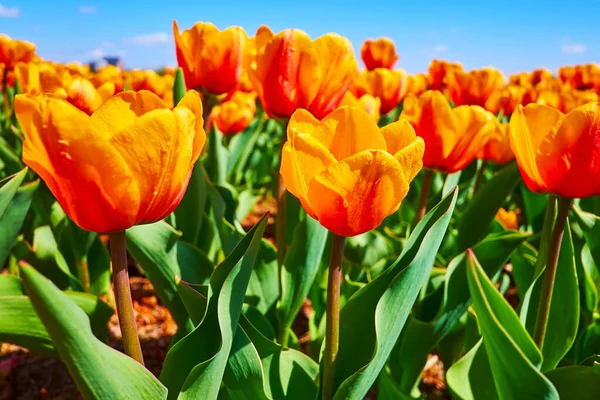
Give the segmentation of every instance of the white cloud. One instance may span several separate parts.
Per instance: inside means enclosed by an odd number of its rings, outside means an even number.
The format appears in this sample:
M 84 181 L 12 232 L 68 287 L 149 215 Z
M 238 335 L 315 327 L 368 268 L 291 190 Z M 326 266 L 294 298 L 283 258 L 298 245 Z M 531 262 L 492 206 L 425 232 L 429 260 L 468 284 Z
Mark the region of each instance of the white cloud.
M 15 18 L 19 16 L 21 12 L 19 8 L 13 7 L 6 7 L 2 4 L 0 4 L 0 17 L 11 18 Z
M 135 36 L 131 38 L 125 40 L 125 43 L 143 46 L 152 46 L 163 43 L 168 43 L 170 40 L 170 36 L 163 32 L 155 33 Z
M 449 50 L 447 45 L 443 44 L 438 44 L 433 47 L 433 51 L 436 53 L 447 53 Z
M 103 49 L 101 48 L 96 48 L 89 52 L 85 53 L 85 57 L 86 57 L 94 59 L 102 59 L 105 55 L 105 53 Z
M 569 44 L 565 44 L 561 46 L 561 52 L 565 54 L 581 54 L 586 52 L 588 47 L 584 44 L 578 43 L 571 43 Z
M 113 42 L 105 41 L 101 43 L 101 47 L 104 48 L 114 48 L 115 46 L 115 44 Z
M 80 13 L 89 14 L 93 14 L 98 12 L 98 8 L 94 6 L 81 6 L 77 9 Z

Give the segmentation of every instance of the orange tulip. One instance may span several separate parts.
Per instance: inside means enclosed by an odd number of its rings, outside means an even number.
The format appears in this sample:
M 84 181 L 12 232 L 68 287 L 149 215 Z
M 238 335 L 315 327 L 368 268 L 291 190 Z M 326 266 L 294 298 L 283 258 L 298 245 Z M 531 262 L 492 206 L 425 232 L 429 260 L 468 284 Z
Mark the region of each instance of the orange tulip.
M 452 173 L 463 169 L 474 160 L 479 152 L 495 129 L 495 118 L 493 114 L 478 106 L 460 106 L 453 109 L 440 91 L 427 91 L 418 97 L 409 93 L 405 100 L 402 114 L 400 119 L 410 122 L 418 136 L 422 137 L 426 146 L 423 161 L 424 167 L 448 173 Z
M 518 216 L 516 211 L 508 211 L 504 208 L 500 208 L 497 213 L 495 218 L 505 230 L 518 230 L 519 228 Z
M 514 74 L 510 76 L 510 83 L 513 84 L 525 87 L 531 86 L 535 86 L 543 82 L 547 82 L 552 81 L 555 79 L 551 71 L 544 68 L 534 70 L 530 73 L 524 73 Z
M 106 65 L 101 68 L 95 73 L 90 75 L 89 79 L 96 88 L 98 88 L 108 82 L 114 84 L 115 88 L 115 93 L 118 93 L 124 90 L 125 81 L 123 71 L 119 67 L 111 65 Z
M 375 98 L 375 97 L 369 94 L 364 94 L 358 99 L 352 92 L 348 91 L 341 102 L 340 106 L 348 106 L 362 109 L 372 116 L 377 123 L 380 118 L 380 106 L 381 102 L 379 98 Z
M 514 158 L 514 155 L 510 146 L 510 142 L 509 123 L 501 123 L 496 120 L 496 125 L 494 133 L 489 138 L 478 154 L 477 158 L 486 161 L 490 161 L 502 165 L 506 164 Z
M 233 134 L 238 133 L 246 129 L 254 119 L 256 112 L 256 93 L 247 93 L 240 91 L 235 91 L 230 99 L 214 107 L 211 114 L 211 119 L 220 131 L 226 134 Z
M 498 89 L 494 90 L 490 95 L 485 103 L 485 108 L 495 114 L 501 113 L 506 116 L 510 115 L 518 105 L 523 103 L 524 97 L 527 92 L 526 88 L 512 84 L 510 84 Z
M 479 70 L 473 70 L 467 73 L 459 70 L 451 70 L 447 77 L 448 95 L 455 105 L 478 105 L 483 107 L 488 98 L 493 91 L 502 87 L 503 83 L 503 77 L 499 70 L 491 68 L 484 68 Z
M 533 102 L 555 108 L 559 109 L 560 103 L 560 93 L 552 90 L 543 89 L 545 90 L 536 91 L 533 88 L 532 93 L 532 97 L 535 97 L 535 101 L 531 101 Z M 525 101 L 523 105 L 526 105 L 530 103 Z
M 391 70 L 383 68 L 377 68 L 371 71 L 365 70 L 354 80 L 351 90 L 358 98 L 367 93 L 381 100 L 380 113 L 386 114 L 395 108 L 406 95 L 408 88 L 408 76 L 405 71 L 401 69 L 397 70 Z
M 178 64 L 182 68 L 188 89 L 198 89 L 216 95 L 225 94 L 235 89 L 243 73 L 243 68 L 250 54 L 249 41 L 247 34 L 241 27 L 230 27 L 220 32 L 213 24 L 199 22 L 189 29 L 180 32 L 176 21 L 173 21 L 173 30 Z
M 142 70 L 136 69 L 131 71 L 126 75 L 129 83 L 129 88 L 134 91 L 147 90 L 154 93 L 163 99 L 167 105 L 172 105 L 172 97 L 174 78 L 172 75 L 159 75 L 155 70 Z
M 562 82 L 570 85 L 573 89 L 580 90 L 600 88 L 600 66 L 596 64 L 588 64 L 584 65 L 568 66 L 559 68 L 559 77 Z
M 561 91 L 559 95 L 559 104 L 557 108 L 562 112 L 566 113 L 582 105 L 593 102 L 598 102 L 599 98 L 598 94 L 592 90 L 579 91 L 571 89 L 567 89 Z
M 295 29 L 287 29 L 275 35 L 268 29 L 262 28 L 257 34 L 258 53 L 250 71 L 250 78 L 268 115 L 273 118 L 288 118 L 300 107 L 308 110 L 319 119 L 337 108 L 357 71 L 357 65 L 350 40 L 336 34 L 326 34 L 312 41 L 305 32 Z
M 155 222 L 168 216 L 178 205 L 186 189 L 194 163 L 207 139 L 203 129 L 202 108 L 199 95 L 191 90 L 173 110 L 167 109 L 161 99 L 147 91 L 127 91 L 112 97 L 90 116 L 82 112 L 64 100 L 52 95 L 17 95 L 15 101 L 15 111 L 24 133 L 23 159 L 45 182 L 69 217 L 83 229 L 103 233 L 121 231 L 134 225 Z
M 409 123 L 398 121 L 379 129 L 371 116 L 362 109 L 342 106 L 320 121 L 305 110 L 297 110 L 290 119 L 287 132 L 288 138 L 282 153 L 281 173 L 287 189 L 299 199 L 307 213 L 335 234 L 343 236 L 355 236 L 373 229 L 380 225 L 384 218 L 397 211 L 408 191 L 410 183 L 421 169 L 424 146 L 422 139 L 418 138 Z
M 114 95 L 115 87 L 113 83 L 109 82 L 104 83 L 100 88 L 96 89 L 89 80 L 82 78 L 77 78 L 66 84 L 63 94 L 57 93 L 57 94 L 82 111 L 89 115 L 99 108 L 102 103 L 109 98 Z
M 30 42 L 24 41 L 14 40 L 4 34 L 0 34 L 0 63 L 4 63 L 7 70 L 12 70 L 17 62 L 28 62 L 32 61 L 35 53 L 36 46 Z
M 425 74 L 417 74 L 408 76 L 408 84 L 407 82 L 408 88 L 407 93 L 412 93 L 418 96 L 428 90 L 428 76 Z
M 513 114 L 510 123 L 510 137 L 511 145 L 525 183 L 533 192 L 546 192 L 569 198 L 582 198 L 600 194 L 600 164 L 596 161 L 600 159 L 600 103 L 589 103 L 564 114 L 557 110 L 543 105 L 531 104 L 525 107 L 519 106 Z
M 398 61 L 399 57 L 396 51 L 395 44 L 391 39 L 382 37 L 375 40 L 369 39 L 364 42 L 361 48 L 361 57 L 367 69 L 370 70 L 377 68 L 383 68 L 392 69 L 395 63 Z
M 428 68 L 429 80 L 429 88 L 433 90 L 438 90 L 442 91 L 446 88 L 447 82 L 447 77 L 450 71 L 454 70 L 463 71 L 463 66 L 459 63 L 452 63 L 442 60 L 433 59 Z

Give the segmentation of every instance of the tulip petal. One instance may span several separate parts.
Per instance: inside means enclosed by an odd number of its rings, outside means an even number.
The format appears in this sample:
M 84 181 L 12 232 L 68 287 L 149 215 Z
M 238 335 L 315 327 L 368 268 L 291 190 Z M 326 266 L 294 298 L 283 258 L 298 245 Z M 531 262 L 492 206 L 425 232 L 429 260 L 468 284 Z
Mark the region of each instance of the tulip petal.
M 415 140 L 416 136 L 415 130 L 409 122 L 405 120 L 400 120 L 387 125 L 380 129 L 386 143 L 388 153 L 394 154 L 410 144 Z
M 523 177 L 529 188 L 534 191 L 540 191 L 545 190 L 546 186 L 540 174 L 536 161 L 537 153 L 545 137 L 553 131 L 557 129 L 564 117 L 562 113 L 550 107 L 538 104 L 531 104 L 525 107 L 518 106 L 511 118 L 510 123 L 510 144 L 517 161 Z
M 135 223 L 134 218 L 139 205 L 139 192 L 129 173 L 128 164 L 107 140 L 102 136 L 96 136 L 86 128 L 91 124 L 88 116 L 67 102 L 56 97 L 45 95 L 18 95 L 15 100 L 15 110 L 25 135 L 22 160 L 41 176 L 71 219 L 84 229 L 99 232 L 107 232 L 129 228 Z
M 412 143 L 395 153 L 394 156 L 399 162 L 401 166 L 406 179 L 409 184 L 411 182 L 421 170 L 423 167 L 423 157 L 425 149 L 425 144 L 423 138 L 417 137 Z
M 387 146 L 379 128 L 373 119 L 367 112 L 362 109 L 344 106 L 337 109 L 331 113 L 321 121 L 321 129 L 315 130 L 314 135 L 330 152 L 337 160 L 342 160 L 365 150 L 386 150 Z
M 289 138 L 291 131 L 315 136 L 315 131 L 320 127 L 320 121 L 313 116 L 310 112 L 304 109 L 298 109 L 292 115 L 288 123 L 287 132 Z M 321 132 L 316 133 L 320 138 Z
M 197 160 L 205 144 L 207 137 L 204 127 L 203 112 L 203 106 L 199 94 L 194 90 L 190 90 L 183 97 L 175 109 L 181 107 L 189 109 L 195 116 L 195 130 L 196 134 L 194 138 L 194 143 L 192 153 L 192 159 L 194 163 Z
M 579 107 L 566 114 L 559 127 L 555 126 L 550 134 L 546 136 L 539 148 L 536 159 L 537 165 L 542 179 L 553 193 L 572 198 L 586 197 L 598 194 L 599 185 L 597 177 L 600 173 L 600 103 L 590 103 Z
M 314 177 L 309 183 L 308 200 L 317 218 L 322 225 L 334 233 L 344 236 L 354 236 L 370 230 L 380 225 L 383 219 L 397 210 L 401 202 L 407 194 L 409 187 L 399 162 L 387 152 L 379 150 L 366 150 L 332 165 Z
M 144 114 L 153 110 L 167 108 L 163 101 L 157 95 L 145 90 L 137 92 L 129 91 L 122 92 L 105 101 L 92 115 L 90 121 L 91 127 L 98 136 L 104 136 L 109 138 L 129 125 L 136 121 L 137 118 Z

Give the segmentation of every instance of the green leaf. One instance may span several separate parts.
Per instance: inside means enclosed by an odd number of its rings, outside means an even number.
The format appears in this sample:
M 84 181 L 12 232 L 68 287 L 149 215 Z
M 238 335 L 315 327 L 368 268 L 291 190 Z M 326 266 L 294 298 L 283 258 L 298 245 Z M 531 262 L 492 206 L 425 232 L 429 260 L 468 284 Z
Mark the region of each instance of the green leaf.
M 181 68 L 177 68 L 174 81 L 173 90 L 173 97 L 174 105 L 176 106 L 184 96 L 186 93 L 186 86 L 182 69 Z
M 248 233 L 226 259 L 214 270 L 209 283 L 207 311 L 201 323 L 188 335 L 175 344 L 168 352 L 161 375 L 161 379 L 169 389 L 169 398 L 196 399 L 213 399 L 217 397 L 233 341 L 245 294 L 262 236 L 268 219 L 264 218 Z
M 88 317 L 79 307 L 49 281 L 30 266 L 22 266 L 21 271 L 25 288 L 34 308 L 48 332 L 62 361 L 66 364 L 68 370 L 82 395 L 86 399 L 129 399 L 140 398 L 153 400 L 166 398 L 167 392 L 164 386 L 144 367 L 129 357 L 108 346 L 92 335 Z
M 488 357 L 482 340 L 479 340 L 476 345 L 459 360 L 449 368 L 446 375 L 446 379 L 450 390 L 456 397 L 462 400 L 499 400 L 500 398 L 496 389 L 490 366 Z
M 495 176 L 483 186 L 469 203 L 459 223 L 457 242 L 461 251 L 473 246 L 481 239 L 485 236 L 497 212 L 520 181 L 520 174 L 517 164 L 513 162 L 505 167 Z
M 547 329 L 542 350 L 543 360 L 542 371 L 547 371 L 556 368 L 559 362 L 567 353 L 573 344 L 577 334 L 580 310 L 579 291 L 570 224 L 567 224 L 561 245 L 550 309 Z M 540 274 L 529 289 L 524 295 L 521 311 L 521 321 L 531 335 L 534 331 L 539 303 L 543 274 Z
M 186 191 L 179 205 L 175 211 L 177 229 L 182 232 L 182 239 L 192 244 L 197 245 L 202 231 L 205 210 L 207 201 L 207 189 L 206 174 L 201 163 L 197 162 L 194 166 L 192 174 Z
M 239 171 L 241 176 L 251 154 L 254 150 L 262 125 L 259 125 L 259 121 L 255 120 L 242 132 L 233 136 L 229 144 L 229 157 L 227 161 L 227 176 L 235 178 Z
M 538 370 L 542 362 L 542 357 L 534 342 L 521 324 L 517 315 L 511 307 L 494 286 L 483 270 L 472 252 L 469 255 L 469 266 L 467 273 L 469 288 L 485 346 L 499 399 L 554 399 L 558 400 L 558 394 L 552 384 Z
M 22 226 L 29 209 L 33 195 L 39 184 L 38 180 L 27 184 L 21 185 L 27 173 L 28 169 L 26 168 L 14 176 L 0 188 L 0 265 L 4 265 L 9 254 L 16 241 L 17 236 Z
M 182 333 L 189 333 L 194 328 L 187 312 L 177 292 L 176 276 L 180 277 L 187 282 L 198 284 L 206 283 L 212 271 L 212 264 L 205 254 L 191 244 L 179 240 L 178 232 L 165 222 L 160 221 L 154 224 L 135 226 L 127 230 L 127 248 L 130 253 L 140 265 L 153 285 L 157 295 L 161 301 L 169 310 Z
M 362 399 L 376 380 L 401 332 L 421 288 L 429 276 L 435 257 L 447 228 L 456 202 L 457 191 L 456 189 L 422 219 L 415 229 L 397 261 L 375 279 L 354 294 L 341 310 L 340 321 L 340 349 L 336 360 L 335 381 L 335 399 Z
M 206 165 L 205 166 L 206 170 L 211 181 L 212 182 L 217 185 L 226 185 L 228 152 L 223 143 L 223 135 L 216 126 L 214 123 L 211 128 L 208 133 L 207 131 L 208 136 Z
M 559 368 L 546 373 L 546 377 L 551 381 L 558 391 L 561 400 L 597 400 L 600 389 L 600 363 L 595 361 L 593 366 L 571 366 Z
M 278 315 L 280 323 L 280 331 L 286 332 L 292 325 L 314 281 L 320 266 L 327 239 L 328 231 L 312 218 L 307 217 L 302 220 L 295 230 L 294 240 L 287 251 L 281 272 L 281 288 L 282 292 L 280 302 L 278 306 Z

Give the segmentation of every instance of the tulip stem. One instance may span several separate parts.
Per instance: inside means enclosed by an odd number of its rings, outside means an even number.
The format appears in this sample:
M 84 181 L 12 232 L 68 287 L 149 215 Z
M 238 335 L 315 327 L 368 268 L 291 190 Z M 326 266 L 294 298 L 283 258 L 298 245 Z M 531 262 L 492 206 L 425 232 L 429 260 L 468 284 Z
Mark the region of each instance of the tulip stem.
M 548 323 L 553 291 L 562 239 L 567 220 L 567 216 L 571 205 L 571 199 L 560 197 L 558 199 L 558 211 L 556 219 L 549 244 L 546 262 L 546 268 L 543 273 L 541 290 L 539 300 L 536 323 L 534 333 L 534 340 L 540 351 L 543 346 Z
M 335 362 L 339 347 L 340 300 L 340 296 L 342 269 L 342 261 L 345 241 L 345 237 L 333 234 L 332 246 L 328 276 L 326 313 L 326 329 L 324 359 L 323 385 L 322 396 L 322 400 L 329 400 L 333 398 L 334 392 L 335 370 Z
M 144 366 L 144 361 L 136 325 L 133 309 L 127 264 L 126 238 L 125 231 L 110 233 L 110 246 L 111 258 L 113 269 L 113 280 L 117 311 L 125 352 L 125 353 Z
M 277 177 L 278 175 L 278 181 L 276 193 L 277 199 L 276 229 L 275 235 L 276 237 L 277 256 L 278 264 L 281 269 L 285 257 L 286 247 L 286 191 L 285 182 L 284 184 L 283 177 L 278 169 Z M 284 133 L 282 139 L 280 152 L 279 165 L 281 166 L 282 155 L 284 146 L 287 140 L 287 123 L 284 124 Z
M 76 261 L 76 265 L 78 277 L 82 284 L 86 293 L 90 293 L 91 289 L 91 284 L 88 264 L 87 257 L 84 257 Z
M 546 265 L 547 256 L 556 216 L 556 196 L 550 195 L 547 205 L 543 225 L 540 241 L 539 250 L 534 270 L 534 277 L 539 275 L 543 270 Z
M 479 170 L 478 170 L 476 178 L 473 189 L 473 195 L 475 195 L 478 191 L 480 187 L 486 167 L 487 167 L 487 162 L 482 160 Z
M 433 176 L 433 170 L 425 169 L 424 172 L 421 190 L 418 202 L 417 210 L 414 224 L 416 225 L 425 215 L 427 211 L 427 205 L 428 197 L 432 182 Z

